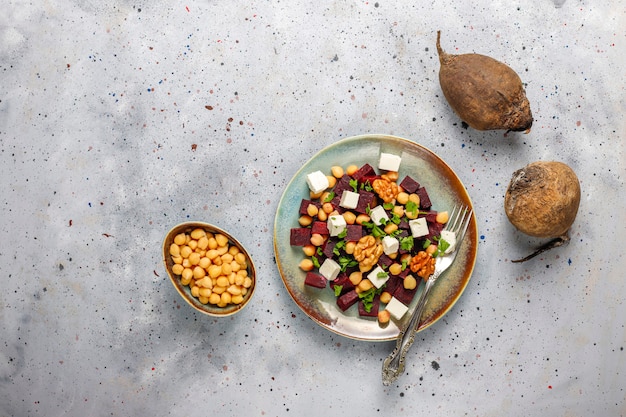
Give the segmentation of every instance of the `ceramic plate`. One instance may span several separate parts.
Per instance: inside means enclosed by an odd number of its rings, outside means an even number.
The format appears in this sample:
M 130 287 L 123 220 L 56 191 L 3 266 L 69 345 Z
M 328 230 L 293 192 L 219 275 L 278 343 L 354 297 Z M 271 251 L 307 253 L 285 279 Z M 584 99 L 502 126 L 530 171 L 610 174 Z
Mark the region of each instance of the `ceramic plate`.
M 466 189 L 452 169 L 434 153 L 414 142 L 397 137 L 382 135 L 363 135 L 344 139 L 325 148 L 310 159 L 295 175 L 289 183 L 280 200 L 275 220 L 274 237 L 274 248 L 278 268 L 286 289 L 299 307 L 313 320 L 328 330 L 352 339 L 372 341 L 386 341 L 395 339 L 410 314 L 406 314 L 400 322 L 392 320 L 385 328 L 380 326 L 375 318 L 359 318 L 356 306 L 352 306 L 345 313 L 336 306 L 336 298 L 330 288 L 318 289 L 304 285 L 305 274 L 298 266 L 304 256 L 301 248 L 290 246 L 290 229 L 299 226 L 298 221 L 301 200 L 310 197 L 305 175 L 318 170 L 329 174 L 332 165 L 346 166 L 354 164 L 358 166 L 368 163 L 376 168 L 380 152 L 401 155 L 400 180 L 408 174 L 427 189 L 435 211 L 451 210 L 456 204 L 464 204 L 473 208 Z M 471 277 L 477 254 L 477 223 L 473 215 L 464 241 L 453 265 L 438 281 L 431 291 L 419 330 L 423 330 L 437 321 L 451 308 L 462 294 Z M 409 307 L 412 312 L 419 298 L 420 288 Z

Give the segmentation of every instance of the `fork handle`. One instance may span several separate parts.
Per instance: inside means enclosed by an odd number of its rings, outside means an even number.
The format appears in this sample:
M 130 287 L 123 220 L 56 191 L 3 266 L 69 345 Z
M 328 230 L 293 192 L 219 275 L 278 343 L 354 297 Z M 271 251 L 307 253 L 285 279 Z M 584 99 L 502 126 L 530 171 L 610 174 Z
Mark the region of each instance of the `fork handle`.
M 382 379 L 383 385 L 388 386 L 397 379 L 404 370 L 405 366 L 405 358 L 406 354 L 413 343 L 427 299 L 428 294 L 438 276 L 432 275 L 426 282 L 415 310 L 412 315 L 406 327 L 401 330 L 398 336 L 395 348 L 389 356 L 384 360 L 382 370 Z

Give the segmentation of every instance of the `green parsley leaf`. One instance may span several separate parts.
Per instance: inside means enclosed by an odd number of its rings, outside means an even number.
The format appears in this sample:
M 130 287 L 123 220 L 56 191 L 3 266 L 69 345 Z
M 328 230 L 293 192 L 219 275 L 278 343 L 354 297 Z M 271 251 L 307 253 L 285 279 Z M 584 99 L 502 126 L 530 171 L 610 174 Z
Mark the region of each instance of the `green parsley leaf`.
M 406 251 L 411 251 L 413 248 L 414 244 L 414 240 L 412 236 L 407 236 L 405 237 L 400 239 L 400 243 L 401 249 L 402 249 Z
M 450 243 L 445 240 L 441 238 L 440 238 L 438 243 L 437 250 L 434 257 L 444 255 L 445 251 L 450 247 Z
M 343 286 L 341 285 L 335 285 L 334 288 L 334 294 L 337 298 L 340 295 L 343 288 Z
M 372 191 L 373 189 L 374 188 L 370 185 L 369 181 L 365 181 L 367 182 L 363 184 L 362 187 L 363 188 L 367 191 Z
M 323 201 L 324 203 L 332 201 L 335 196 L 335 195 L 334 191 L 331 191 L 328 195 Z
M 426 239 L 423 244 L 422 248 L 424 249 L 428 248 L 431 244 L 431 243 L 430 239 Z
M 338 238 L 342 239 L 346 237 L 348 232 L 346 227 L 342 232 L 337 235 Z
M 383 203 L 383 207 L 384 209 L 390 211 L 388 210 L 392 210 L 394 206 L 393 203 Z
M 405 206 L 405 210 L 415 216 L 417 216 L 419 207 L 418 206 L 415 202 L 409 200 Z
M 320 264 L 318 258 L 314 256 L 312 256 L 311 259 L 313 263 L 313 264 L 316 268 L 320 268 Z
M 400 224 L 402 220 L 401 217 L 394 213 L 395 214 L 392 214 L 391 220 L 394 224 L 398 225 Z
M 380 279 L 388 277 L 388 273 L 384 271 L 382 271 L 377 273 L 377 278 L 382 278 Z
M 354 192 L 358 192 L 358 181 L 355 179 L 350 179 L 349 184 L 353 189 Z
M 343 273 L 348 267 L 352 267 L 358 265 L 358 262 L 354 259 L 350 257 L 341 256 L 343 257 L 339 257 L 338 262 L 340 266 L 340 269 Z

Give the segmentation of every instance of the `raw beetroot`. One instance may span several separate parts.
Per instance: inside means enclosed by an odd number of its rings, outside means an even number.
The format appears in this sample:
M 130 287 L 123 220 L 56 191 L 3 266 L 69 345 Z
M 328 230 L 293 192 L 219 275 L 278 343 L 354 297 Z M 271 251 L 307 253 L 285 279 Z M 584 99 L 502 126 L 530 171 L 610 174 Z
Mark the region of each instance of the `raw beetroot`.
M 530 105 L 520 78 L 514 70 L 505 64 L 488 56 L 473 53 L 454 55 L 444 52 L 440 44 L 440 31 L 438 31 L 436 45 L 440 62 L 439 81 L 446 100 L 463 121 L 473 128 L 479 130 L 487 130 L 504 129 L 508 131 L 529 131 L 533 121 Z

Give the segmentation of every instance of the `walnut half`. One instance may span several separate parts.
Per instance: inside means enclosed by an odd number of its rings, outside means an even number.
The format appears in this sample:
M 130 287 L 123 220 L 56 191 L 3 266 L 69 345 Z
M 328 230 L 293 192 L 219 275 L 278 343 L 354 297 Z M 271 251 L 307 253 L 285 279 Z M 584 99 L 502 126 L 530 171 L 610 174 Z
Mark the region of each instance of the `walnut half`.
M 410 267 L 411 271 L 415 273 L 419 276 L 425 280 L 434 273 L 435 265 L 435 258 L 430 254 L 424 251 L 420 251 L 414 256 L 412 258 L 410 262 Z

